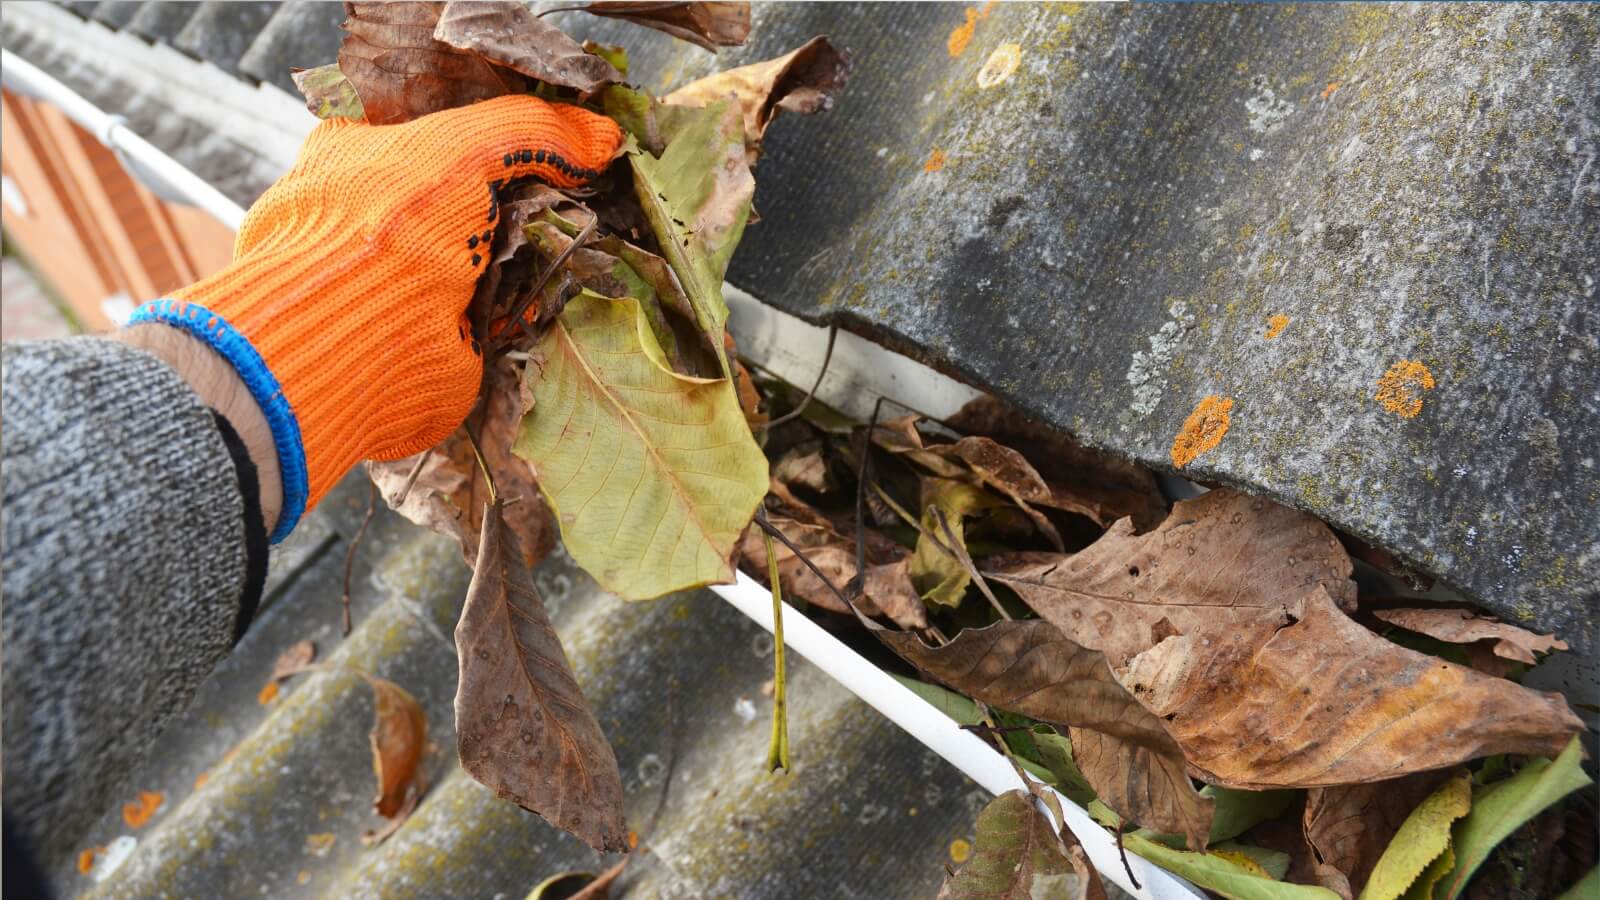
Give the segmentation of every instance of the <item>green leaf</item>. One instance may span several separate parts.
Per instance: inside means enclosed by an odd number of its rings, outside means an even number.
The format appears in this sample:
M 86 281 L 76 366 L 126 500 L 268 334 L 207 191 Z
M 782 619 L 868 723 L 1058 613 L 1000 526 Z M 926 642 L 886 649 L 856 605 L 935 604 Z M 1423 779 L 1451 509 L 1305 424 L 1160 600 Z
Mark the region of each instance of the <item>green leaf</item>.
M 1280 881 L 1286 876 L 1291 863 L 1290 855 L 1284 852 L 1244 844 L 1232 841 L 1224 841 L 1208 849 L 1212 851 L 1230 855 L 1233 859 L 1248 858 L 1253 865 L 1259 867 L 1267 876 Z
M 1024 791 L 1016 790 L 999 795 L 977 816 L 974 855 L 962 870 L 946 880 L 939 893 L 940 900 L 976 900 L 980 898 L 1002 898 L 1006 900 L 1024 900 L 1034 895 L 1035 883 L 1048 884 L 1052 877 L 1074 872 L 1071 863 L 1064 854 L 1049 822 Z
M 1561 894 L 1558 900 L 1589 900 L 1600 895 L 1600 865 L 1590 869 L 1586 875 L 1570 888 Z
M 306 100 L 306 107 L 320 119 L 340 117 L 362 120 L 365 114 L 362 102 L 354 87 L 337 65 L 333 63 L 309 69 L 291 71 L 291 78 Z
M 1453 869 L 1456 860 L 1453 848 L 1447 844 L 1443 852 L 1428 865 L 1402 896 L 1402 900 L 1430 900 L 1439 881 Z
M 1471 781 L 1467 772 L 1463 770 L 1455 774 L 1413 810 L 1401 826 L 1378 861 L 1360 895 L 1361 900 L 1394 900 L 1406 892 L 1433 860 L 1449 847 L 1451 824 L 1468 813 L 1471 806 Z
M 1051 783 L 1065 795 L 1081 806 L 1085 806 L 1096 797 L 1094 790 L 1076 764 L 1069 739 L 1046 726 L 1037 726 L 1032 732 L 1032 739 L 1038 755 L 1038 762 L 1042 763 L 1052 775 Z
M 586 290 L 571 301 L 538 345 L 524 380 L 535 401 L 523 420 L 514 451 L 534 465 L 541 489 L 555 513 L 568 551 L 605 588 L 627 599 L 648 599 L 670 592 L 735 578 L 730 556 L 768 486 L 767 461 L 752 436 L 729 381 L 681 375 L 670 369 L 636 299 L 608 299 Z
M 665 257 L 682 284 L 702 330 L 720 340 L 728 313 L 721 289 L 728 262 L 741 237 L 750 209 L 755 184 L 744 157 L 743 126 L 738 109 L 728 101 L 697 109 L 685 109 L 665 126 L 667 145 L 659 159 L 632 143 L 628 144 L 637 196 Z
M 975 702 L 968 698 L 941 686 L 894 674 L 896 680 L 960 725 L 969 726 L 982 724 L 983 717 Z M 1016 760 L 1028 773 L 1042 782 L 1053 783 L 1051 770 L 1034 760 L 1019 755 Z
M 1203 797 L 1212 798 L 1214 802 L 1212 822 L 1208 838 L 1208 846 L 1214 846 L 1237 837 L 1257 825 L 1280 816 L 1301 793 L 1293 790 L 1252 791 L 1207 785 L 1198 792 Z M 1183 847 L 1184 837 L 1179 834 L 1159 834 L 1145 830 L 1143 834 L 1147 837 L 1178 848 Z
M 948 607 L 959 607 L 972 577 L 957 555 L 947 549 L 952 538 L 957 542 L 964 542 L 964 526 L 960 515 L 945 511 L 942 522 L 936 510 L 943 508 L 931 502 L 921 515 L 921 529 L 909 569 L 913 585 L 927 602 Z M 943 524 L 948 524 L 950 534 L 946 534 Z
M 1453 828 L 1453 843 L 1457 860 L 1453 869 L 1436 890 L 1436 896 L 1449 900 L 1461 894 L 1470 879 L 1496 845 L 1536 815 L 1569 793 L 1593 782 L 1581 769 L 1583 753 L 1578 737 L 1574 737 L 1555 760 L 1534 759 L 1513 777 L 1474 792 L 1471 813 Z
M 1338 894 L 1325 888 L 1287 883 L 1257 874 L 1262 867 L 1256 862 L 1257 871 L 1214 852 L 1203 853 L 1176 850 L 1136 833 L 1123 836 L 1126 849 L 1230 900 L 1338 900 Z M 1244 849 L 1237 847 L 1225 853 L 1231 854 Z

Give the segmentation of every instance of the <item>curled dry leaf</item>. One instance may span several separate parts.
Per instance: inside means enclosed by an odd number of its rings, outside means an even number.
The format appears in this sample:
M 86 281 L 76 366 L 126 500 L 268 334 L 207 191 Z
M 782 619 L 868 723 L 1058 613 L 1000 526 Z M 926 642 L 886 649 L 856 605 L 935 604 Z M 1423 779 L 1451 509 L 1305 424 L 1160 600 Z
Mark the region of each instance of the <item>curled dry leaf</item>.
M 291 77 L 296 87 L 304 96 L 308 110 L 320 119 L 339 118 L 363 119 L 365 115 L 361 100 L 354 87 L 336 64 L 328 64 L 310 69 L 291 68 Z
M 569 662 L 533 584 L 532 575 L 497 503 L 484 507 L 478 562 L 455 633 L 460 671 L 455 707 L 460 762 L 466 772 L 501 796 L 537 814 L 601 851 L 627 850 L 622 787 L 615 757 L 578 685 Z
M 387 818 L 403 819 L 402 811 L 412 809 L 423 790 L 419 763 L 427 742 L 427 715 L 412 695 L 391 681 L 363 674 L 364 678 L 373 689 L 375 698 L 374 724 L 369 736 L 373 757 L 373 765 L 378 783 L 378 794 L 374 801 L 375 812 Z
M 478 54 L 461 50 L 435 39 L 435 27 L 447 4 L 432 2 L 346 2 L 346 33 L 338 57 L 338 66 L 358 94 L 368 122 L 375 124 L 401 123 L 430 113 L 506 94 L 523 92 L 527 84 L 519 74 L 494 67 Z
M 1157 831 L 1184 834 L 1192 848 L 1204 849 L 1211 827 L 1213 800 L 1201 796 L 1185 773 L 1182 751 L 1160 720 L 1145 709 L 1114 677 L 1102 655 L 1072 642 L 1047 621 L 1002 621 L 983 628 L 962 630 L 949 644 L 933 649 L 911 634 L 877 631 L 878 637 L 899 655 L 930 676 L 975 700 L 1052 724 L 1069 726 L 1073 760 L 1102 802 L 1127 819 Z
M 1337 893 L 1346 900 L 1352 900 L 1411 811 L 1445 779 L 1445 771 L 1420 773 L 1395 780 L 1313 789 L 1308 792 L 1302 820 L 1305 841 L 1314 853 L 1312 863 L 1317 882 Z
M 316 653 L 316 645 L 310 640 L 302 640 L 289 645 L 276 659 L 269 679 L 274 682 L 288 678 L 302 671 L 314 661 Z
M 457 540 L 468 567 L 473 566 L 479 543 L 479 509 L 488 503 L 487 486 L 465 432 L 460 429 L 428 453 L 408 492 L 407 482 L 422 456 L 387 462 L 368 462 L 368 472 L 387 504 L 411 521 Z M 468 427 L 479 428 L 479 444 L 506 507 L 503 518 L 516 535 L 525 562 L 531 566 L 553 549 L 556 531 L 551 513 L 540 491 L 531 465 L 511 451 L 524 413 L 519 371 L 512 361 L 501 358 L 486 368 L 481 411 L 469 417 Z
M 1489 617 L 1478 616 L 1466 610 L 1443 608 L 1413 608 L 1375 611 L 1374 615 L 1385 622 L 1450 643 L 1471 644 L 1480 641 L 1492 641 L 1493 654 L 1504 659 L 1534 665 L 1538 660 L 1536 654 L 1568 650 L 1567 644 L 1551 635 L 1540 635 Z
M 1147 708 L 1163 719 L 1196 770 L 1214 783 L 1241 788 L 1306 787 L 1361 783 L 1451 766 L 1495 753 L 1554 754 L 1583 726 L 1559 694 L 1545 694 L 1392 644 L 1349 619 L 1319 584 L 1289 609 L 1259 611 L 1254 620 L 1230 620 L 1224 627 L 1192 628 L 1135 657 L 1119 678 Z
M 939 900 L 977 900 L 981 898 L 1001 898 L 1005 900 L 1029 900 L 1034 897 L 1045 896 L 1058 879 L 1076 874 L 1077 868 L 1065 854 L 1050 822 L 1034 805 L 1033 799 L 1024 791 L 1014 790 L 1000 795 L 990 802 L 979 815 L 976 824 L 976 842 L 971 859 L 962 870 L 945 880 L 938 895 Z
M 830 110 L 834 97 L 845 87 L 850 71 L 849 55 L 833 47 L 825 36 L 817 36 L 795 50 L 775 59 L 723 71 L 690 83 L 664 97 L 661 102 L 668 105 L 701 106 L 733 96 L 737 101 L 743 121 L 747 159 L 753 164 L 758 155 L 765 132 L 781 110 L 807 115 Z
M 1220 488 L 1192 500 L 1179 502 L 1156 530 L 1139 536 L 1128 519 L 1119 520 L 1105 535 L 1081 553 L 994 572 L 993 577 L 1016 590 L 1026 603 L 1080 644 L 1104 653 L 1115 671 L 1122 669 L 1133 656 L 1171 635 L 1228 631 L 1234 623 L 1259 622 L 1264 614 L 1282 626 L 1291 622 L 1290 603 L 1320 585 L 1345 608 L 1354 608 L 1355 592 L 1349 557 L 1329 528 L 1313 517 L 1263 499 Z
M 868 567 L 863 586 L 863 596 L 855 601 L 861 612 L 867 615 L 885 615 L 903 628 L 919 628 L 927 626 L 926 611 L 912 584 L 903 550 L 893 559 L 885 560 L 882 548 L 893 543 L 886 541 L 869 541 Z M 773 514 L 768 520 L 805 553 L 807 559 L 841 589 L 855 577 L 857 570 L 855 545 L 828 526 L 802 522 Z M 797 597 L 813 605 L 841 614 L 849 614 L 850 610 L 793 552 L 780 543 L 774 546 L 782 588 L 786 597 Z M 768 561 L 761 533 L 753 528 L 747 531 L 741 543 L 741 552 L 749 570 L 763 583 L 767 581 Z
M 751 11 L 749 2 L 641 2 L 637 0 L 602 0 L 583 5 L 580 9 L 593 15 L 618 18 L 663 32 L 714 52 L 719 47 L 731 47 L 745 44 L 751 28 Z
M 1152 472 L 1137 464 L 1086 448 L 1067 437 L 1036 422 L 995 397 L 983 395 L 971 401 L 947 421 L 952 428 L 964 434 L 986 436 L 1022 454 L 1050 486 L 1050 501 L 1039 500 L 1039 504 L 1083 515 L 1104 528 L 1120 518 L 1131 518 L 1136 532 L 1145 532 L 1159 524 L 1168 510 Z
M 446 3 L 431 36 L 438 41 L 541 82 L 575 89 L 584 94 L 594 93 L 608 84 L 622 81 L 622 75 L 601 56 L 589 53 L 576 41 L 558 28 L 537 17 L 526 3 L 515 0 L 467 0 Z

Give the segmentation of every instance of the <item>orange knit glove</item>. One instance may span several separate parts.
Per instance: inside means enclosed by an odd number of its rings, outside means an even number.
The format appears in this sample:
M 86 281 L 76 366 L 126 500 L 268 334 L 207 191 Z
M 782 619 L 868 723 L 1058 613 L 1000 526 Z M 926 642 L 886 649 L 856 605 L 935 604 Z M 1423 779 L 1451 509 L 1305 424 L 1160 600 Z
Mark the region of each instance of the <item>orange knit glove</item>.
M 429 448 L 457 428 L 474 402 L 482 374 L 480 350 L 471 337 L 465 312 L 490 252 L 499 188 L 508 179 L 532 175 L 558 187 L 575 187 L 594 178 L 609 165 L 620 143 L 620 130 L 610 119 L 573 106 L 553 104 L 528 96 L 506 96 L 395 125 L 373 126 L 341 118 L 324 121 L 309 135 L 293 168 L 253 204 L 238 233 L 233 263 L 217 274 L 142 307 L 132 319 L 177 325 L 200 337 L 233 363 L 271 425 L 283 477 L 284 509 L 271 539 L 280 541 L 341 476 L 363 458 L 397 459 Z

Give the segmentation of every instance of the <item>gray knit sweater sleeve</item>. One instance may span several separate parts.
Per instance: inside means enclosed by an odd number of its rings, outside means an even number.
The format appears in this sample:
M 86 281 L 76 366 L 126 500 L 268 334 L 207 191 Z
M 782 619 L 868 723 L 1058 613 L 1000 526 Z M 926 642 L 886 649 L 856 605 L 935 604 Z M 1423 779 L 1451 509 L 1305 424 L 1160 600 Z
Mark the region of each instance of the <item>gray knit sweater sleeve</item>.
M 52 866 L 73 850 L 90 824 L 121 798 L 122 778 L 152 748 L 164 725 L 232 646 L 254 570 L 245 516 L 256 500 L 243 495 L 231 430 L 208 409 L 175 372 L 152 355 L 99 337 L 7 345 L 3 353 L 3 508 L 3 795 L 5 815 L 42 865 Z M 253 466 L 246 483 L 254 491 Z

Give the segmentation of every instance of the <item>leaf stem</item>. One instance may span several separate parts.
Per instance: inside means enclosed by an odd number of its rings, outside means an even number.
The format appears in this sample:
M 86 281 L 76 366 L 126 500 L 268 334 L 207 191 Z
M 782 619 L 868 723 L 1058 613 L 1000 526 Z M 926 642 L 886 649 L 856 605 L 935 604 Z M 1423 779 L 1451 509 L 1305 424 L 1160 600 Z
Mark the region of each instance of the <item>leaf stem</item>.
M 773 605 L 774 663 L 774 702 L 771 733 L 766 764 L 769 772 L 774 772 L 781 768 L 786 772 L 790 771 L 790 761 L 787 725 L 785 646 L 783 631 L 783 607 L 779 569 L 771 532 L 763 530 Z
M 344 566 L 342 586 L 342 620 L 343 636 L 348 637 L 352 630 L 351 597 L 351 580 L 354 557 L 374 516 L 379 493 L 376 482 L 369 481 L 369 500 L 363 520 L 348 546 Z
M 469 427 L 464 429 L 478 465 L 484 476 L 488 490 L 491 505 L 497 504 L 497 491 L 491 474 L 481 450 L 477 438 Z
M 825 353 L 819 372 L 811 387 L 798 405 L 791 411 L 766 423 L 762 427 L 767 430 L 792 420 L 802 415 L 814 397 L 827 373 L 833 353 L 838 330 L 836 326 L 830 326 Z

